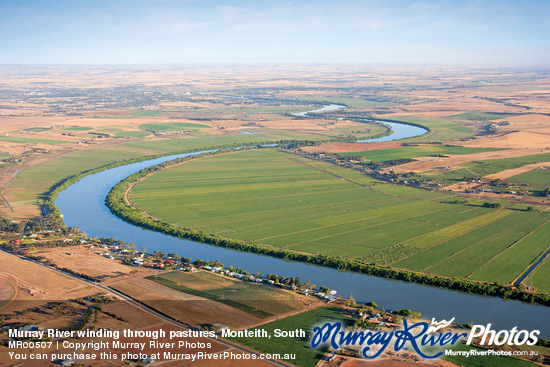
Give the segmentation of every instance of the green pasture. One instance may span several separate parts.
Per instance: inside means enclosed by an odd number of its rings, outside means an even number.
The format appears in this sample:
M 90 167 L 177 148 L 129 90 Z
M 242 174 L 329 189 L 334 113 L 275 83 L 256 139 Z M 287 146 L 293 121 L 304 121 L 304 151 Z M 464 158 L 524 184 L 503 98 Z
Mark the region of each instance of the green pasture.
M 547 162 L 550 161 L 550 152 L 541 154 L 519 157 L 498 159 L 479 161 L 464 163 L 460 165 L 469 169 L 482 177 L 495 173 L 524 166 L 530 164 Z
M 142 130 L 157 132 L 162 131 L 178 131 L 200 129 L 207 129 L 211 127 L 203 124 L 193 123 L 149 123 L 145 124 L 142 124 L 138 126 Z
M 280 314 L 297 310 L 301 308 L 296 294 L 291 292 L 255 283 L 233 280 L 223 276 L 204 271 L 200 271 L 193 273 L 177 272 L 165 273 L 161 275 L 146 277 L 148 279 L 182 292 L 206 298 L 229 305 L 230 306 L 262 318 L 267 318 Z
M 424 173 L 421 175 L 436 181 L 444 183 L 453 184 L 467 180 L 472 179 L 478 179 L 479 177 L 473 172 L 465 168 L 460 168 L 454 170 L 439 172 L 441 171 L 432 171 Z
M 145 131 L 123 131 L 116 134 L 117 137 L 133 137 L 140 138 L 145 137 L 151 135 L 149 132 Z
M 341 256 L 367 262 L 375 262 L 412 270 L 479 280 L 510 282 L 540 253 L 550 214 L 545 213 L 486 208 L 476 204 L 454 204 L 444 202 L 452 197 L 444 193 L 388 184 L 345 168 L 274 150 L 256 150 L 239 152 L 198 159 L 157 173 L 136 184 L 132 190 L 130 198 L 135 206 L 169 222 L 209 233 L 308 253 Z
M 453 118 L 458 118 L 466 120 L 475 121 L 489 121 L 507 118 L 521 115 L 522 114 L 508 113 L 510 114 L 502 113 L 495 114 L 487 113 L 464 113 L 448 116 L 446 117 Z
M 384 162 L 384 161 L 408 158 L 416 158 L 437 155 L 461 155 L 502 150 L 497 148 L 474 148 L 446 145 L 423 145 L 419 146 L 408 146 L 386 149 L 378 149 L 374 150 L 337 154 L 346 157 L 358 157 L 367 159 L 371 161 Z
M 0 142 L 6 142 L 35 144 L 41 144 L 54 145 L 70 143 L 71 142 L 65 141 L 54 140 L 46 139 L 28 138 L 9 136 L 0 136 Z
M 24 131 L 33 132 L 43 132 L 51 129 L 52 128 L 38 127 L 34 127 L 30 128 L 24 129 Z
M 542 263 L 535 273 L 530 276 L 525 282 L 527 285 L 535 287 L 537 291 L 541 292 L 550 293 L 550 261 L 547 257 L 546 260 L 543 264 Z
M 523 173 L 509 178 L 506 181 L 514 183 L 521 183 L 531 185 L 533 185 L 536 190 L 544 190 L 550 188 L 550 169 L 535 169 L 528 172 Z
M 88 131 L 93 129 L 92 127 L 76 126 L 72 127 L 67 127 L 60 130 L 78 131 Z

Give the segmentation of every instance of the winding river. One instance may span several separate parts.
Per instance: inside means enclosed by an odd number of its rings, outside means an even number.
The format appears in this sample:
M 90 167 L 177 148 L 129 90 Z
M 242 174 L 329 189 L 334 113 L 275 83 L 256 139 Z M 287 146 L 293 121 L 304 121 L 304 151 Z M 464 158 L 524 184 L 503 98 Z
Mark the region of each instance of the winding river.
M 55 203 L 61 211 L 68 226 L 76 226 L 91 236 L 114 238 L 127 242 L 134 242 L 138 248 L 145 247 L 149 253 L 156 249 L 167 253 L 172 252 L 195 259 L 219 260 L 224 264 L 242 268 L 251 273 L 259 271 L 263 274 L 273 273 L 284 276 L 299 276 L 303 281 L 309 280 L 318 286 L 323 285 L 336 290 L 344 297 L 351 295 L 358 301 L 363 302 L 374 300 L 382 307 L 389 309 L 399 309 L 404 308 L 422 312 L 422 316 L 448 320 L 456 316 L 456 322 L 463 323 L 483 324 L 492 323 L 492 329 L 510 329 L 516 326 L 520 329 L 532 330 L 536 329 L 541 330 L 541 337 L 550 338 L 550 307 L 526 304 L 516 301 L 507 301 L 497 298 L 473 295 L 439 288 L 391 280 L 328 268 L 227 249 L 176 238 L 131 225 L 114 216 L 104 204 L 104 200 L 111 187 L 129 175 L 146 167 L 189 154 L 180 154 L 118 167 L 85 177 L 60 193 Z M 396 124 L 393 128 L 395 134 L 399 134 L 401 126 L 409 125 Z

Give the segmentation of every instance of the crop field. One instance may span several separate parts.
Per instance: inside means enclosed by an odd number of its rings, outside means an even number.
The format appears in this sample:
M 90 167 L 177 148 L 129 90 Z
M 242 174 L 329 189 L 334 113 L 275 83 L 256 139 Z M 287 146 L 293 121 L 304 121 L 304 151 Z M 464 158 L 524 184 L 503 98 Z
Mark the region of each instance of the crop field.
M 515 116 L 519 116 L 522 114 L 518 114 L 512 113 L 513 114 L 505 113 L 492 113 L 494 114 L 488 113 L 461 113 L 463 114 L 452 115 L 447 117 L 453 118 L 457 118 L 474 121 L 489 121 L 501 119 Z
M 526 280 L 526 284 L 534 287 L 539 290 L 543 292 L 550 293 L 550 262 L 548 258 L 546 260 L 531 277 Z
M 75 126 L 74 127 L 70 127 L 62 128 L 61 130 L 78 131 L 88 131 L 93 129 L 93 127 Z
M 220 302 L 260 318 L 268 318 L 280 314 L 301 309 L 303 305 L 301 301 L 303 297 L 294 293 L 274 288 L 259 284 L 235 280 L 219 275 L 204 271 L 192 273 L 173 272 L 160 275 L 147 277 L 148 279 L 178 291 Z
M 522 183 L 532 185 L 537 190 L 544 190 L 550 188 L 550 169 L 534 169 L 534 170 L 511 177 L 506 180 L 509 182 L 518 183 Z
M 67 141 L 63 141 L 47 139 L 25 138 L 21 137 L 9 136 L 0 136 L 0 142 L 4 142 L 21 143 L 26 144 L 24 143 L 33 144 L 39 144 L 56 145 L 69 143 Z
M 497 148 L 475 148 L 455 146 L 445 145 L 424 145 L 420 146 L 409 146 L 387 149 L 381 149 L 348 153 L 340 153 L 341 156 L 363 157 L 371 161 L 376 161 L 381 162 L 406 158 L 415 158 L 436 155 L 459 155 L 501 150 Z
M 449 194 L 387 184 L 352 170 L 274 150 L 256 150 L 213 156 L 195 160 L 150 176 L 134 186 L 130 195 L 133 205 L 167 221 L 198 230 L 223 236 L 307 253 L 342 256 L 360 261 L 391 265 L 401 268 L 463 278 L 509 283 L 522 273 L 546 246 L 543 239 L 548 232 L 550 213 L 533 211 L 508 210 L 504 201 L 502 209 L 483 208 L 480 203 L 453 204 Z
M 140 130 L 154 131 L 152 132 L 163 131 L 178 131 L 194 129 L 207 129 L 211 127 L 203 124 L 191 123 L 150 123 L 146 124 L 139 125 Z
M 542 154 L 511 158 L 507 158 L 491 160 L 463 163 L 462 166 L 466 167 L 480 176 L 483 177 L 488 175 L 506 170 L 517 168 L 525 165 L 550 161 L 550 153 L 546 153 Z
M 436 171 L 432 171 L 423 173 L 423 176 L 426 176 L 438 182 L 442 182 L 452 184 L 470 179 L 478 179 L 478 176 L 470 170 L 463 168 L 442 172 Z

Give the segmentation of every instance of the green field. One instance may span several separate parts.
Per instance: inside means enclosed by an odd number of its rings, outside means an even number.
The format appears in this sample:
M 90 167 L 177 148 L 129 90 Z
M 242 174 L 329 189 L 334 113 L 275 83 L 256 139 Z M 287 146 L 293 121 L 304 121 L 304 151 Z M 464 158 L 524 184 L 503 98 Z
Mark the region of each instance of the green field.
M 116 136 L 119 137 L 133 137 L 140 138 L 145 137 L 151 135 L 149 132 L 145 131 L 125 131 L 117 133 L 116 132 Z
M 211 127 L 203 124 L 191 123 L 149 123 L 145 124 L 139 125 L 140 130 L 154 131 L 152 132 L 165 131 L 180 131 L 194 129 L 207 129 Z
M 351 324 L 352 319 L 343 317 L 340 309 L 333 307 L 322 307 L 298 315 L 292 316 L 263 325 L 257 328 L 252 328 L 249 330 L 261 329 L 265 330 L 272 336 L 275 329 L 280 329 L 286 331 L 292 331 L 298 329 L 306 330 L 307 338 L 281 338 L 274 341 L 274 339 L 254 338 L 232 338 L 232 340 L 261 352 L 273 354 L 296 354 L 296 359 L 287 361 L 295 365 L 307 367 L 314 366 L 322 357 L 325 352 L 309 348 L 309 338 L 312 332 L 314 326 L 325 323 L 329 321 L 341 321 L 345 324 Z
M 28 144 L 41 144 L 54 145 L 70 143 L 67 141 L 62 141 L 46 139 L 26 138 L 21 137 L 5 136 L 0 136 L 0 142 L 5 141 L 3 142 L 8 142 Z
M 495 173 L 524 166 L 530 164 L 546 162 L 550 161 L 550 153 L 540 154 L 520 157 L 489 160 L 464 163 L 461 165 L 476 173 L 478 176 L 483 177 Z
M 64 128 L 61 130 L 78 131 L 88 131 L 93 129 L 92 127 L 88 127 L 76 126 L 74 127 L 70 127 Z
M 38 127 L 32 127 L 34 128 L 30 128 L 24 129 L 24 131 L 33 132 L 43 132 L 51 129 L 52 128 Z
M 348 169 L 274 150 L 255 150 L 202 158 L 152 175 L 135 185 L 129 197 L 135 206 L 169 222 L 209 233 L 307 253 L 341 256 L 361 261 L 393 265 L 401 268 L 471 279 L 509 283 L 526 268 L 542 249 L 544 235 L 547 231 L 550 213 L 485 208 L 477 204 L 447 204 L 452 197 L 444 193 L 388 184 Z
M 474 148 L 446 145 L 424 145 L 420 146 L 409 146 L 387 149 L 381 149 L 348 153 L 341 153 L 337 155 L 348 157 L 363 157 L 369 160 L 374 161 L 382 162 L 390 160 L 394 160 L 408 158 L 416 158 L 437 155 L 460 155 L 503 150 L 496 148 Z
M 537 190 L 543 191 L 550 188 L 550 169 L 535 169 L 528 172 L 523 173 L 509 178 L 506 181 L 514 183 L 521 183 L 531 185 Z
M 457 118 L 474 121 L 490 121 L 495 120 L 502 119 L 515 116 L 519 116 L 522 114 L 508 113 L 510 114 L 502 113 L 498 113 L 493 114 L 489 113 L 461 113 L 463 114 L 452 115 L 446 117 L 453 118 Z
M 150 280 L 179 291 L 220 302 L 261 318 L 266 318 L 281 314 L 303 308 L 297 299 L 298 295 L 294 293 L 259 284 L 235 280 L 219 275 L 204 271 L 191 273 L 177 272 L 165 273 L 161 275 L 146 277 Z

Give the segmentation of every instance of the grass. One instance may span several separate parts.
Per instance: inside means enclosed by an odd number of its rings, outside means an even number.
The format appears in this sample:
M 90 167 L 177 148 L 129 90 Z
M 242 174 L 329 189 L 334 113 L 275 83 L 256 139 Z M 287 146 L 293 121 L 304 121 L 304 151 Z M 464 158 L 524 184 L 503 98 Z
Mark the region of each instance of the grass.
M 299 366 L 307 367 L 314 366 L 322 357 L 325 352 L 309 348 L 309 340 L 314 326 L 330 321 L 343 321 L 345 325 L 351 323 L 351 319 L 343 317 L 340 309 L 333 307 L 322 307 L 301 314 L 292 316 L 266 324 L 249 330 L 261 329 L 265 330 L 272 336 L 275 329 L 280 329 L 286 331 L 292 331 L 298 329 L 306 330 L 307 338 L 281 338 L 277 339 L 257 338 L 232 338 L 231 340 L 252 348 L 261 352 L 273 354 L 296 354 L 296 359 L 286 361 Z
M 210 128 L 210 126 L 202 124 L 192 123 L 149 123 L 145 124 L 139 125 L 139 129 L 156 132 L 165 131 L 178 131 Z
M 64 128 L 61 130 L 78 131 L 88 131 L 94 129 L 91 127 L 76 126 L 74 127 L 70 127 Z
M 169 222 L 209 233 L 216 233 L 223 236 L 307 253 L 340 256 L 366 262 L 375 262 L 407 269 L 445 275 L 506 283 L 511 281 L 541 252 L 541 233 L 547 231 L 546 227 L 537 228 L 550 219 L 550 214 L 504 209 L 485 208 L 475 203 L 465 205 L 448 203 L 453 197 L 445 193 L 388 184 L 355 171 L 290 154 L 268 149 L 232 153 L 202 158 L 152 175 L 135 185 L 129 197 L 135 206 Z
M 42 132 L 52 129 L 50 128 L 38 127 L 34 127 L 32 128 L 24 129 L 24 131 L 33 132 Z
M 0 142 L 4 141 L 5 142 L 21 143 L 26 144 L 24 143 L 31 144 L 40 144 L 55 145 L 71 143 L 68 141 L 62 141 L 45 139 L 25 138 L 21 137 L 5 136 L 0 136 Z
M 517 183 L 529 184 L 534 186 L 536 190 L 542 191 L 550 187 L 550 169 L 536 169 L 511 177 L 507 179 L 508 182 Z
M 498 159 L 463 163 L 461 165 L 469 169 L 482 177 L 495 173 L 524 166 L 524 165 L 538 163 L 546 162 L 550 161 L 550 153 L 541 154 L 519 157 Z
M 193 273 L 173 272 L 156 276 L 146 277 L 150 280 L 179 291 L 220 302 L 248 313 L 261 318 L 266 318 L 288 312 L 297 310 L 301 308 L 296 294 L 259 284 L 235 280 L 219 275 L 204 271 L 201 271 Z
M 550 261 L 548 257 L 545 262 L 529 277 L 525 283 L 528 285 L 535 287 L 537 291 L 541 292 L 550 293 Z
M 152 134 L 146 131 L 124 131 L 116 134 L 117 137 L 134 137 L 139 138 L 146 137 Z
M 471 179 L 477 179 L 479 178 L 476 174 L 469 170 L 464 168 L 455 169 L 450 171 L 440 172 L 439 173 L 435 171 L 425 173 L 422 175 L 439 182 L 445 183 L 452 184 L 460 182 Z
M 464 113 L 460 114 L 448 116 L 450 118 L 458 118 L 466 120 L 475 121 L 489 121 L 501 119 L 520 115 L 522 114 L 508 113 L 509 114 L 503 113 L 493 113 L 495 114 L 487 113 Z
M 338 155 L 342 156 L 363 157 L 369 160 L 381 162 L 392 160 L 407 158 L 416 158 L 430 156 L 439 154 L 444 155 L 460 155 L 503 150 L 496 148 L 474 148 L 446 145 L 424 145 L 420 146 L 409 146 L 387 149 L 380 149 L 348 153 L 341 153 Z

